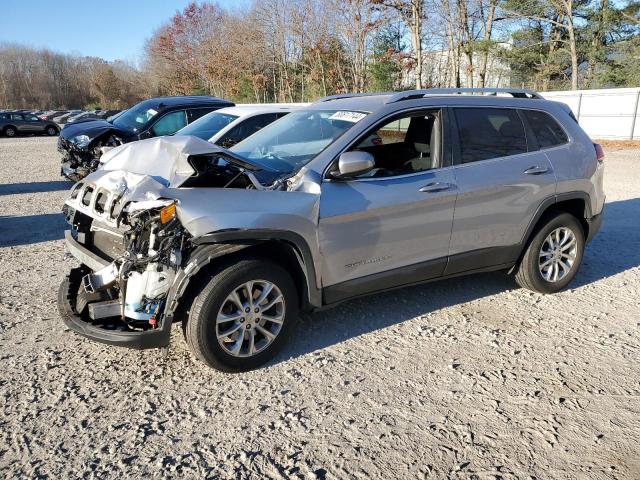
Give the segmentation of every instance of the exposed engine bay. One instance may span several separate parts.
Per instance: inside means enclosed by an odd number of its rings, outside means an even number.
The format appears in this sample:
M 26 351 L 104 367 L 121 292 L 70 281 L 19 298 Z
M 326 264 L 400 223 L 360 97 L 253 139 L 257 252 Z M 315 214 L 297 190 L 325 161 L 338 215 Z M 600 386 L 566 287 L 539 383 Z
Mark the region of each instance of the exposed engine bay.
M 72 228 L 72 235 L 77 242 L 103 260 L 106 265 L 95 271 L 84 265 L 70 276 L 71 304 L 76 314 L 84 320 L 102 328 L 122 330 L 144 330 L 156 328 L 162 314 L 165 300 L 178 268 L 182 263 L 183 252 L 188 252 L 189 235 L 181 226 L 175 215 L 176 204 L 169 200 L 157 200 L 129 204 L 128 208 L 120 210 L 109 194 L 99 191 L 94 193 L 89 186 L 79 187 L 77 196 L 65 204 L 64 213 Z M 72 206 L 75 199 L 82 207 L 92 196 L 95 212 L 109 217 L 110 221 L 93 218 Z

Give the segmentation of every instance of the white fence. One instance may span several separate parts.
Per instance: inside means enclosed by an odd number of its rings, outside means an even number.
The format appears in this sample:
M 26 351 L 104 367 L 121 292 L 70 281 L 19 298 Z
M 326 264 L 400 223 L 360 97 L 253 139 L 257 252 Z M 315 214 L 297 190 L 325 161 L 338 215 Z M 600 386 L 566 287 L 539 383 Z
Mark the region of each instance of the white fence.
M 612 89 L 541 92 L 542 96 L 548 99 L 565 103 L 571 108 L 579 123 L 589 136 L 594 139 L 617 139 L 621 140 L 640 139 L 640 121 L 639 116 L 640 88 L 619 88 Z

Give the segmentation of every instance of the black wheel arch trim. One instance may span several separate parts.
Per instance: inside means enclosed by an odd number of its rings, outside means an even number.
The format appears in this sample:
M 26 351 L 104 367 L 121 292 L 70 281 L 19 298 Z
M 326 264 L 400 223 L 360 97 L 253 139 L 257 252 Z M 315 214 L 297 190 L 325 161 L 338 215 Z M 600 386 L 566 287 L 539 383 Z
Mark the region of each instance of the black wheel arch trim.
M 519 252 L 516 264 L 520 261 L 531 239 L 540 220 L 549 208 L 558 203 L 571 200 L 583 200 L 585 206 L 583 215 L 583 219 L 591 225 L 590 219 L 592 219 L 590 195 L 582 191 L 572 191 L 555 194 L 542 201 L 531 220 L 523 237 L 519 246 Z M 590 230 L 588 237 L 584 240 L 588 241 L 596 234 Z M 511 268 L 510 273 L 514 270 Z
M 585 205 L 584 215 L 583 219 L 588 221 L 592 217 L 591 210 L 591 203 L 589 194 L 581 191 L 572 191 L 553 195 L 542 201 L 531 220 L 523 237 L 521 243 L 522 249 L 525 248 L 532 235 L 537 224 L 548 209 L 554 205 L 561 202 L 571 200 L 583 200 Z
M 282 241 L 292 246 L 297 260 L 305 278 L 306 284 L 304 299 L 310 308 L 318 308 L 322 306 L 322 294 L 317 284 L 315 267 L 310 248 L 302 236 L 293 232 L 281 230 L 261 229 L 235 229 L 209 233 L 193 240 L 193 242 L 197 247 L 190 258 L 186 266 L 179 270 L 178 275 L 170 291 L 167 303 L 168 307 L 167 313 L 174 313 L 178 306 L 179 300 L 185 292 L 190 281 L 197 273 L 216 259 L 268 241 Z

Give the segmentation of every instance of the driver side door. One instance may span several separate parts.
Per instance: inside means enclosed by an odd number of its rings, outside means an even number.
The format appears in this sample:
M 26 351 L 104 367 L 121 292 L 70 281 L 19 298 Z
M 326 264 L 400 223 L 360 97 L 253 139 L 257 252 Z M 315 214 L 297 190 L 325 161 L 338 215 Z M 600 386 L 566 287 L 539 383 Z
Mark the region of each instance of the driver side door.
M 321 189 L 319 228 L 319 241 L 322 258 L 322 283 L 325 288 L 326 302 L 331 303 L 362 294 L 413 283 L 440 276 L 446 267 L 457 190 L 454 171 L 450 164 L 450 157 L 441 146 L 449 141 L 445 126 L 446 110 L 430 109 L 411 112 L 383 122 L 358 140 L 350 150 L 363 150 L 373 154 L 376 164 L 374 170 L 358 177 L 346 180 L 324 179 Z

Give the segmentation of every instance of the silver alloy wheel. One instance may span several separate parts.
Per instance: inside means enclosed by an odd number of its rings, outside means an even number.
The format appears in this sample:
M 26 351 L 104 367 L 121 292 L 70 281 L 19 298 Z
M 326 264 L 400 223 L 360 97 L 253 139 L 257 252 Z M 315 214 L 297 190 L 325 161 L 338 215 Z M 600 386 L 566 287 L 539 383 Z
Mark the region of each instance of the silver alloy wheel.
M 539 270 L 543 278 L 547 281 L 553 283 L 562 280 L 572 269 L 577 257 L 577 240 L 575 235 L 572 230 L 566 227 L 559 227 L 552 231 L 546 238 L 542 244 L 539 256 Z
M 270 345 L 282 329 L 285 315 L 285 300 L 279 288 L 271 282 L 264 280 L 253 280 L 237 287 L 227 296 L 220 309 L 216 319 L 216 335 L 220 345 L 226 353 L 238 357 L 248 357 L 258 354 Z
M 56 130 L 52 127 L 49 127 L 47 130 L 47 134 L 50 136 L 54 136 L 56 134 Z
M 7 128 L 5 132 L 7 137 L 13 137 L 15 134 L 15 130 L 12 128 Z

